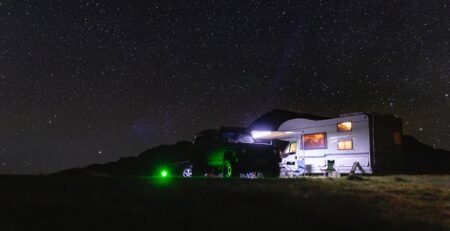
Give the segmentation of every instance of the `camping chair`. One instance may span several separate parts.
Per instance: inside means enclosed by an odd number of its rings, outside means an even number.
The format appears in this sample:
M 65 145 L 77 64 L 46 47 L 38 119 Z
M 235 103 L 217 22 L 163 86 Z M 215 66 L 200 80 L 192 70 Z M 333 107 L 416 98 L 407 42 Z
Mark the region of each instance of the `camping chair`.
M 299 160 L 297 161 L 297 165 L 298 167 L 296 171 L 297 171 L 299 175 L 305 175 L 306 172 L 305 163 L 304 159 Z
M 327 165 L 325 169 L 321 169 L 323 172 L 324 176 L 333 177 L 338 177 L 339 175 L 339 174 L 336 170 L 334 166 L 335 166 L 335 160 L 327 160 Z

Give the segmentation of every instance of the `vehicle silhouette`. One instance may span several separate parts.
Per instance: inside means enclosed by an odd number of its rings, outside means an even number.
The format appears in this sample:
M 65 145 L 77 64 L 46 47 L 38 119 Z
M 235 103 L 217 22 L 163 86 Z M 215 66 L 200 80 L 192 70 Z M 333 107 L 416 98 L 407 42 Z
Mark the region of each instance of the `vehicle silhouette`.
M 279 177 L 279 170 L 280 152 L 278 148 L 269 144 L 256 143 L 252 136 L 245 129 L 241 128 L 221 127 L 222 128 L 205 130 L 196 135 L 193 142 L 192 157 L 192 176 L 221 176 L 225 178 L 236 177 L 247 177 L 251 178 L 258 177 Z

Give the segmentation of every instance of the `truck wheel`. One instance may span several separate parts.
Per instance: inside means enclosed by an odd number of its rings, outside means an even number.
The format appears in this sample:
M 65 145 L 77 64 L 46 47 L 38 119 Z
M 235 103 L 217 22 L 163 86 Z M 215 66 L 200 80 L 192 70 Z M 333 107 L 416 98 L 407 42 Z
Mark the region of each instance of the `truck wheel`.
M 223 162 L 223 177 L 225 178 L 229 178 L 239 176 L 239 172 L 237 170 L 235 162 L 233 161 L 229 158 L 225 158 Z

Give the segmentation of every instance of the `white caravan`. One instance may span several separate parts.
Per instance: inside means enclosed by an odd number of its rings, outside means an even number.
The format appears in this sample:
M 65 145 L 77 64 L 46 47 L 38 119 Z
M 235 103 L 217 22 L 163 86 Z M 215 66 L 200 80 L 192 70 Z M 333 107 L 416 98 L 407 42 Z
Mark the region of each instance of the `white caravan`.
M 307 174 L 319 174 L 330 173 L 347 174 L 351 173 L 360 174 L 380 174 L 401 172 L 403 166 L 402 155 L 402 123 L 400 118 L 391 115 L 372 113 L 353 113 L 341 115 L 337 118 L 318 120 L 313 120 L 301 118 L 288 120 L 279 126 L 278 131 L 253 131 L 252 134 L 256 140 L 271 140 L 276 139 L 290 142 L 282 154 L 282 160 L 280 164 L 281 176 L 297 176 Z

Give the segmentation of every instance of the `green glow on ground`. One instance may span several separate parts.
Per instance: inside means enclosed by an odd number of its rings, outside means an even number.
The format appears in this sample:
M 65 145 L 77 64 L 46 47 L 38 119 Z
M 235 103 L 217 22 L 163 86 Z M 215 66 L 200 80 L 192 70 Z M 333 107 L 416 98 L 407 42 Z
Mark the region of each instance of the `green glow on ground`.
M 148 178 L 149 182 L 150 183 L 158 187 L 165 187 L 171 184 L 172 181 L 175 176 L 171 175 L 173 174 L 172 169 L 171 169 L 167 166 L 161 166 L 154 168 L 154 169 L 152 173 Z

